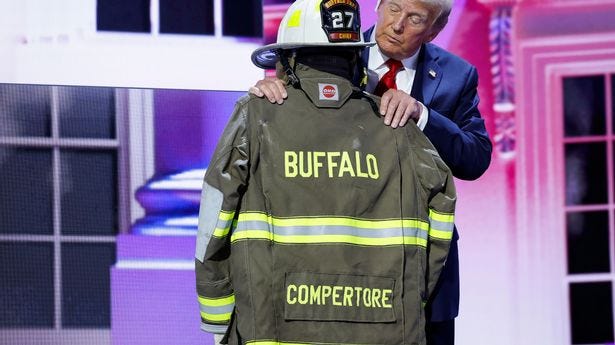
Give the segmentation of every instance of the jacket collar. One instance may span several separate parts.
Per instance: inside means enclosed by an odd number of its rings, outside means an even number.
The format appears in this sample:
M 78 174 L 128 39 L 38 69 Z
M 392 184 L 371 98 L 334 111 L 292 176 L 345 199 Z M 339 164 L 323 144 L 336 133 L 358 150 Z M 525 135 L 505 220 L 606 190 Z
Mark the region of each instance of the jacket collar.
M 328 73 L 314 69 L 300 63 L 296 63 L 295 72 L 300 81 L 301 88 L 306 95 L 315 106 L 319 108 L 340 108 L 350 97 L 353 92 L 354 88 L 350 80 Z

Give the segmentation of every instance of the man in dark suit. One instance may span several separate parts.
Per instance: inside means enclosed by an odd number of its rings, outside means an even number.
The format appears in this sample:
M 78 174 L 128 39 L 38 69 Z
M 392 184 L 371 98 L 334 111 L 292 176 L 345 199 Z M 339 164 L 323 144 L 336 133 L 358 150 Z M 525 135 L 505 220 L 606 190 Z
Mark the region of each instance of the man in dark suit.
M 376 25 L 364 33 L 365 41 L 376 41 L 378 45 L 364 50 L 363 59 L 368 71 L 367 91 L 382 95 L 380 111 L 386 125 L 403 126 L 409 120 L 414 120 L 431 141 L 456 178 L 473 180 L 481 176 L 490 164 L 492 146 L 478 108 L 479 99 L 477 93 L 478 75 L 475 67 L 462 59 L 430 43 L 445 26 L 452 6 L 452 0 L 378 0 L 376 9 L 378 14 Z M 429 345 L 454 345 L 454 319 L 458 315 L 459 299 L 459 270 L 457 246 L 458 235 L 456 229 L 448 259 L 435 291 L 425 309 L 429 320 L 427 327 L 427 341 Z M 286 95 L 281 80 L 266 79 L 259 82 L 249 91 L 258 96 L 265 96 L 272 102 L 282 103 Z

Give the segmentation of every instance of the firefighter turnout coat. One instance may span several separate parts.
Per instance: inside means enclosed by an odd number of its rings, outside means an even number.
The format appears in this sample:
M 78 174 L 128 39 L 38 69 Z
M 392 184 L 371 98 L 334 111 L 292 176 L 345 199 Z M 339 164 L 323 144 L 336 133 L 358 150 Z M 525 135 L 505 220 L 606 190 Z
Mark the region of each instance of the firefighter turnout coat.
M 226 333 L 229 344 L 279 345 L 288 344 L 425 344 L 425 318 L 423 308 L 444 264 L 453 232 L 453 216 L 456 197 L 451 173 L 428 140 L 414 123 L 395 129 L 384 125 L 365 97 L 378 101 L 377 97 L 362 93 L 347 80 L 297 64 L 296 70 L 302 89 L 288 88 L 288 98 L 281 106 L 251 95 L 239 99 L 206 173 L 200 209 L 196 254 L 197 291 L 203 330 L 214 333 Z

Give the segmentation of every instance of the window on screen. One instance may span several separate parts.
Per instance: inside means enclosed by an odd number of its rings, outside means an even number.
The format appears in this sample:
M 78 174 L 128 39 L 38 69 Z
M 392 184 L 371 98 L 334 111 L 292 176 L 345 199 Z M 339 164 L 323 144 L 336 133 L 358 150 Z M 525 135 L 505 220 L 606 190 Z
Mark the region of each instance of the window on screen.
M 97 0 L 97 31 L 133 32 L 171 34 L 210 35 L 236 37 L 262 37 L 263 27 L 262 0 L 110 0 Z M 158 21 L 152 24 L 151 20 Z

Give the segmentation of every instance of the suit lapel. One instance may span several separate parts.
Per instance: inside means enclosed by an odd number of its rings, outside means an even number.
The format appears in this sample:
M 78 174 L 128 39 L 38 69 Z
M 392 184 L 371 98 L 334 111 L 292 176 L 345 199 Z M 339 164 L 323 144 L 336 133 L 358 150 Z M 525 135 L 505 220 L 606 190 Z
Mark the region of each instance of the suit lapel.
M 437 53 L 427 44 L 422 46 L 417 63 L 417 69 L 411 95 L 418 100 L 427 106 L 429 106 L 439 85 L 443 73 L 437 61 L 439 57 Z
M 363 64 L 364 68 L 368 66 L 369 52 L 369 47 L 364 48 L 362 55 Z M 363 37 L 365 42 L 369 42 L 373 31 L 374 29 L 374 25 L 367 30 L 363 33 Z

